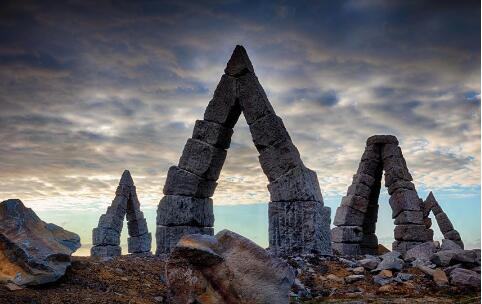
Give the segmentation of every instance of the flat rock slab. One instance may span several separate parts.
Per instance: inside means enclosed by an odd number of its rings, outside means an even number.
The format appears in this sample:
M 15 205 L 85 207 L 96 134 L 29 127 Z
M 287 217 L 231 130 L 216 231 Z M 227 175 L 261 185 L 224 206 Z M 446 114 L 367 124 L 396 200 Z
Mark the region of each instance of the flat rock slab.
M 98 246 L 93 246 L 91 249 L 91 256 L 98 257 L 113 257 L 120 256 L 121 254 L 121 247 L 117 245 L 96 245 Z
M 221 149 L 228 149 L 231 141 L 231 137 L 233 133 L 233 129 L 225 127 L 219 123 L 211 122 L 204 120 L 197 120 L 194 127 L 192 138 L 203 141 Z
M 191 196 L 201 198 L 208 198 L 213 196 L 215 190 L 218 184 L 214 181 L 208 180 L 186 170 L 182 169 L 177 166 L 173 166 L 169 168 L 169 169 L 163 191 L 164 195 L 178 195 Z
M 292 169 L 285 174 L 268 184 L 268 189 L 270 193 L 271 201 L 316 201 L 323 202 L 323 198 L 321 192 L 317 176 L 315 172 L 303 166 L 299 166 Z
M 152 240 L 151 233 L 146 233 L 146 234 L 138 236 L 132 236 L 128 238 L 128 252 L 131 253 L 139 253 L 150 252 L 151 248 L 151 242 Z
M 269 181 L 273 181 L 285 174 L 291 170 L 296 167 L 302 166 L 303 162 L 301 161 L 300 154 L 298 150 L 290 140 L 283 140 L 275 143 L 271 146 L 262 151 L 259 156 L 259 161 L 263 171 L 267 177 Z
M 423 225 L 410 225 L 399 225 L 395 226 L 394 233 L 395 239 L 401 241 L 428 241 L 433 239 L 433 230 L 427 228 Z
M 80 247 L 80 237 L 76 234 L 68 231 L 54 224 L 48 224 L 42 221 L 30 208 L 26 208 L 19 199 L 10 199 L 0 203 L 0 255 L 2 262 L 0 273 L 1 281 L 10 281 L 18 285 L 38 285 L 55 281 L 62 277 L 71 263 L 71 254 Z
M 173 254 L 166 264 L 166 277 L 170 293 L 170 302 L 175 303 L 186 303 L 194 301 L 200 303 L 238 303 L 242 304 L 255 303 L 289 303 L 289 291 L 295 277 L 293 270 L 286 262 L 272 256 L 265 250 L 246 238 L 224 229 L 214 237 L 202 236 L 184 236 L 173 250 Z M 194 252 L 206 257 L 206 260 L 201 260 Z
M 188 139 L 179 162 L 179 167 L 190 172 L 195 174 L 200 177 L 214 181 L 218 179 L 227 154 L 226 150 L 221 149 L 199 140 L 193 139 Z
M 361 212 L 360 211 L 347 206 L 341 206 L 337 208 L 333 224 L 336 226 L 362 226 L 364 222 L 365 214 Z

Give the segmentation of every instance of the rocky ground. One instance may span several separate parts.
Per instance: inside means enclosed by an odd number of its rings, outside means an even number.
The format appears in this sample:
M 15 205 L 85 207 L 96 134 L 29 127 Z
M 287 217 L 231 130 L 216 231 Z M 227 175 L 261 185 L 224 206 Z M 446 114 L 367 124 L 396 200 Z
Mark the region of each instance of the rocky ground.
M 364 268 L 357 268 L 358 262 L 341 258 L 309 256 L 287 258 L 287 262 L 297 270 L 297 279 L 291 293 L 291 303 L 441 303 L 480 303 L 480 289 L 448 285 L 440 287 L 436 284 L 431 276 L 414 267 L 405 268 L 401 271 L 390 272 L 393 278 L 383 282 L 383 286 L 374 282 L 375 274 Z M 0 303 L 144 303 L 164 303 L 167 296 L 167 290 L 163 278 L 165 260 L 157 257 L 144 257 L 122 256 L 117 258 L 103 261 L 88 257 L 73 257 L 73 264 L 67 271 L 65 276 L 57 282 L 39 287 L 30 287 L 11 291 L 7 286 L 0 288 Z

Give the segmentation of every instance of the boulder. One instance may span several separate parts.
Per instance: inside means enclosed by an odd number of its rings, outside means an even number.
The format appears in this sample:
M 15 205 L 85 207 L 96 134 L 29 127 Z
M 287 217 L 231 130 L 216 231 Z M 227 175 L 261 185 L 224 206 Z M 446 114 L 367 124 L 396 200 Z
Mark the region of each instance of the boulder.
M 176 166 L 169 167 L 169 169 L 163 191 L 164 195 L 178 195 L 191 196 L 199 198 L 207 198 L 213 195 L 217 185 L 216 181 L 211 181 L 200 177 L 188 171 L 182 169 Z
M 362 259 L 358 261 L 358 265 L 368 270 L 372 270 L 376 268 L 380 262 L 380 260 L 376 257 L 372 257 L 368 258 Z
M 0 256 L 1 262 L 0 277 L 2 281 L 10 281 L 18 285 L 37 285 L 56 281 L 63 276 L 67 268 L 71 263 L 71 254 L 80 247 L 80 239 L 78 235 L 68 231 L 54 224 L 47 224 L 38 217 L 32 209 L 28 208 L 18 199 L 10 199 L 0 203 Z
M 355 274 L 353 275 L 349 275 L 344 278 L 345 282 L 349 284 L 352 283 L 365 279 L 365 275 L 359 274 Z
M 410 259 L 426 260 L 430 260 L 431 256 L 438 250 L 438 243 L 432 242 L 434 241 L 429 241 L 416 246 L 410 249 L 406 252 L 405 251 L 404 258 L 405 260 Z
M 375 270 L 376 271 L 389 270 L 400 271 L 403 267 L 404 263 L 403 260 L 393 255 L 388 255 L 384 257 L 383 257 L 381 262 L 380 262 Z
M 457 268 L 450 272 L 450 281 L 452 285 L 460 285 L 472 287 L 476 288 L 480 288 L 481 284 L 481 279 L 480 274 L 470 270 L 461 268 Z
M 441 251 L 448 250 L 461 250 L 464 248 L 461 248 L 458 244 L 451 240 L 447 239 L 443 239 L 442 242 L 441 248 L 440 249 Z
M 203 141 L 190 138 L 187 142 L 185 146 L 181 157 L 179 161 L 179 167 L 196 175 L 205 179 L 214 181 L 218 179 L 227 154 L 226 150 L 218 148 Z
M 448 266 L 452 264 L 452 259 L 459 253 L 463 251 L 464 250 L 456 249 L 454 250 L 448 250 L 440 251 L 432 255 L 430 259 L 431 262 L 438 266 L 442 266 L 443 267 Z
M 290 286 L 294 283 L 295 276 L 293 271 L 289 265 L 281 260 L 272 256 L 268 252 L 251 241 L 231 231 L 223 230 L 214 237 L 208 236 L 184 236 L 175 247 L 171 256 L 166 264 L 166 278 L 170 293 L 170 300 L 174 303 L 274 303 L 289 303 Z
M 171 251 L 178 242 L 183 235 L 190 234 L 200 234 L 213 235 L 215 230 L 211 227 L 180 226 L 168 226 L 158 225 L 156 231 L 156 240 L 157 244 L 156 255 L 165 254 L 172 252 Z

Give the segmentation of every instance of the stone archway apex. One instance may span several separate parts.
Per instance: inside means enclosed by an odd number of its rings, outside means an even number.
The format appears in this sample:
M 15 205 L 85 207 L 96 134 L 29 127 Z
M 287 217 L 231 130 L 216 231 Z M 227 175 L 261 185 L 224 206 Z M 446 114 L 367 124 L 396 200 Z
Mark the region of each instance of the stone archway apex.
M 93 239 L 93 246 L 91 249 L 91 255 L 104 257 L 121 255 L 120 239 L 124 218 L 127 217 L 128 235 L 129 233 L 128 244 L 128 252 L 138 254 L 149 253 L 151 249 L 151 243 L 152 239 L 151 235 L 148 231 L 147 223 L 143 213 L 140 209 L 140 203 L 137 197 L 136 189 L 133 180 L 129 171 L 125 170 L 123 173 L 116 191 L 116 195 L 112 203 L 107 209 L 106 213 L 100 216 L 98 227 L 93 229 L 92 235 Z
M 361 158 L 357 172 L 353 177 L 353 181 L 336 212 L 334 223 L 336 227 L 332 229 L 333 250 L 344 255 L 375 254 L 378 246 L 378 241 L 375 231 L 378 214 L 378 202 L 381 185 L 381 181 L 384 171 L 385 183 L 390 196 L 389 203 L 392 209 L 392 217 L 396 226 L 394 230 L 395 243 L 393 242 L 392 249 L 403 253 L 414 246 L 433 239 L 433 231 L 427 221 L 428 213 L 424 213 L 424 207 L 423 200 L 419 198 L 413 183 L 413 179 L 408 169 L 397 138 L 392 135 L 375 135 L 367 138 L 365 150 Z
M 271 199 L 269 206 L 269 242 L 271 251 L 279 255 L 297 253 L 331 253 L 330 226 L 330 208 L 323 206 L 323 200 L 316 173 L 306 167 L 301 160 L 299 151 L 292 142 L 281 118 L 277 116 L 264 90 L 254 72 L 253 66 L 244 47 L 237 45 L 234 50 L 211 100 L 206 108 L 203 120 L 196 121 L 192 136 L 186 143 L 178 164 L 169 169 L 163 191 L 165 196 L 161 200 L 158 207 L 156 236 L 157 244 L 156 254 L 169 253 L 183 234 L 199 233 L 212 235 L 214 221 L 212 196 L 229 148 L 234 127 L 242 112 L 248 124 L 254 144 L 258 150 L 260 164 L 269 182 L 268 187 Z

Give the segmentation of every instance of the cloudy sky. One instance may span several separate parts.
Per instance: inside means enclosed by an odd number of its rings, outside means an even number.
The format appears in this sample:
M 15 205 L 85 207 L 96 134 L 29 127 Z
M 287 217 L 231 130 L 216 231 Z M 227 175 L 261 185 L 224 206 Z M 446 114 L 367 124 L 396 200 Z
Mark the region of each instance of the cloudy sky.
M 400 1 L 354 0 L 313 2 L 201 1 L 145 1 L 94 1 L 70 1 L 41 5 L 26 1 L 1 2 L 0 14 L 0 199 L 17 198 L 46 215 L 63 210 L 101 214 L 112 199 L 117 182 L 124 168 L 131 170 L 143 207 L 154 210 L 160 198 L 168 167 L 177 163 L 184 144 L 191 134 L 195 120 L 201 119 L 235 44 L 244 45 L 273 106 L 285 124 L 306 165 L 317 172 L 326 204 L 336 209 L 355 172 L 367 137 L 374 134 L 393 134 L 398 137 L 419 194 L 423 199 L 431 189 L 464 237 L 480 248 L 480 1 Z M 241 118 L 238 123 L 214 200 L 217 205 L 266 203 L 269 199 L 266 184 L 245 120 Z M 386 218 L 388 230 L 394 228 L 390 218 Z M 382 196 L 380 204 L 386 205 L 386 197 Z

